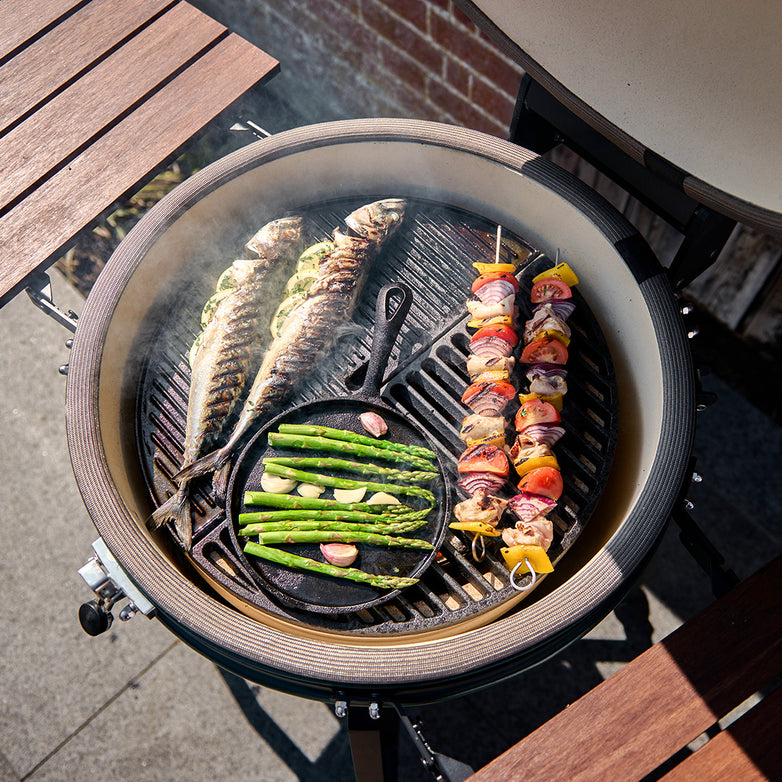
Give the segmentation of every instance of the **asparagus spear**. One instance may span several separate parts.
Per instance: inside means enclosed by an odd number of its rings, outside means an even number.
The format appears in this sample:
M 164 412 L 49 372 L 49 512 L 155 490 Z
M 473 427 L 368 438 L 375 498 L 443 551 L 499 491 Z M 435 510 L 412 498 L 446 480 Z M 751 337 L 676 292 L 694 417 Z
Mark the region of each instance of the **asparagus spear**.
M 389 480 L 400 480 L 412 482 L 423 482 L 437 478 L 438 472 L 421 470 L 415 471 L 409 471 L 363 462 L 358 462 L 328 457 L 268 457 L 263 463 L 274 463 L 296 468 L 305 469 L 311 468 L 320 469 L 333 469 L 362 474 L 380 475 Z
M 432 550 L 433 546 L 427 541 L 416 538 L 397 537 L 392 535 L 355 531 L 303 530 L 282 530 L 258 533 L 258 542 L 262 545 L 281 545 L 299 543 L 327 543 L 331 542 L 348 543 L 362 543 L 381 546 Z
M 244 495 L 244 505 L 262 505 L 290 509 L 326 509 L 366 511 L 377 515 L 396 514 L 403 514 L 414 510 L 410 506 L 403 504 L 389 504 L 385 505 L 362 502 L 354 503 L 342 503 L 337 500 L 325 498 L 308 498 L 299 496 L 256 491 L 247 491 Z
M 419 511 L 412 511 L 407 514 L 378 514 L 361 511 L 341 510 L 285 510 L 239 513 L 237 522 L 241 525 L 253 523 L 287 521 L 305 520 L 380 523 L 397 523 L 420 519 L 428 515 L 431 509 L 427 508 Z
M 274 463 L 265 464 L 265 470 L 271 473 L 303 482 L 324 486 L 349 489 L 363 487 L 375 491 L 399 493 L 419 496 L 427 500 L 432 506 L 435 502 L 435 497 L 432 492 L 421 487 L 401 484 L 391 484 L 359 481 L 341 478 L 323 474 L 306 472 Z
M 295 555 L 283 550 L 248 542 L 244 545 L 244 552 L 289 567 L 320 573 L 331 576 L 344 578 L 359 582 L 363 582 L 382 589 L 390 589 L 403 588 L 417 583 L 418 579 L 378 574 L 372 574 L 353 568 L 343 568 L 308 558 Z
M 423 470 L 431 470 L 433 466 L 430 462 L 419 456 L 405 452 L 380 448 L 361 443 L 357 443 L 324 437 L 282 432 L 270 432 L 267 437 L 269 445 L 283 447 L 328 451 L 343 453 L 348 453 L 352 455 L 406 463 Z
M 383 449 L 398 451 L 407 453 L 431 460 L 436 459 L 436 454 L 428 448 L 412 445 L 403 444 L 371 437 L 350 431 L 323 426 L 302 424 L 280 424 L 279 431 L 283 433 L 319 436 L 354 443 L 364 444 Z
M 352 531 L 367 532 L 390 535 L 411 532 L 426 524 L 426 520 L 415 520 L 397 523 L 382 524 L 362 523 L 355 523 L 336 521 L 303 520 L 301 521 L 287 521 L 252 523 L 246 525 L 240 528 L 237 534 L 241 536 L 252 536 L 263 532 L 286 531 L 295 530 L 300 531 L 309 530 Z

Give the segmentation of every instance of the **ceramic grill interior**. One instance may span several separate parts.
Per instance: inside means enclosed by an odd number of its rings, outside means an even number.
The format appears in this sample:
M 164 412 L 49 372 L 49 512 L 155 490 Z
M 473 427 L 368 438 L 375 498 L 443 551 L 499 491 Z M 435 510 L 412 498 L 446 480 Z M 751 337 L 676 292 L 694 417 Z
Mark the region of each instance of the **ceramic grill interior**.
M 349 330 L 290 401 L 290 406 L 346 394 L 357 387 L 368 363 L 375 299 L 383 285 L 403 281 L 413 292 L 413 302 L 391 356 L 383 395 L 385 402 L 417 424 L 441 453 L 452 503 L 465 497 L 456 491 L 456 460 L 464 448 L 458 430 L 467 411 L 460 399 L 469 382 L 465 368 L 470 334 L 463 303 L 475 274 L 472 263 L 494 259 L 496 227 L 481 217 L 434 202 L 412 200 L 399 234 L 373 265 Z M 449 533 L 441 546 L 441 556 L 427 568 L 420 583 L 404 591 L 390 604 L 359 612 L 324 617 L 281 604 L 274 585 L 264 583 L 256 565 L 241 553 L 232 530 L 236 514 L 218 514 L 208 481 L 198 497 L 193 557 L 199 569 L 233 595 L 240 610 L 246 604 L 302 623 L 359 634 L 424 632 L 513 606 L 520 594 L 508 584 L 508 572 L 496 544 L 488 546 L 482 562 L 474 562 L 469 533 Z M 611 356 L 596 321 L 583 298 L 577 295 L 577 308 L 570 321 L 575 334 L 570 348 L 568 404 L 563 413 L 567 435 L 556 447 L 567 490 L 552 518 L 557 533 L 549 553 L 555 564 L 578 537 L 598 501 L 609 472 L 616 436 L 617 397 Z M 154 338 L 136 346 L 143 358 L 138 393 L 138 449 L 152 500 L 159 505 L 176 490 L 171 478 L 182 463 L 182 446 L 187 410 L 189 371 L 186 355 L 195 337 L 202 304 L 210 292 L 185 283 L 155 308 L 165 315 Z M 311 233 L 308 244 L 323 240 L 360 203 L 351 198 L 310 207 L 303 213 Z M 505 233 L 503 256 L 519 255 L 520 301 L 529 300 L 530 279 L 554 263 L 516 236 Z M 214 280 L 222 269 L 219 262 L 207 277 L 199 266 L 197 280 Z M 442 518 L 429 522 L 445 527 L 450 519 Z M 518 403 L 509 407 L 505 416 L 513 417 Z

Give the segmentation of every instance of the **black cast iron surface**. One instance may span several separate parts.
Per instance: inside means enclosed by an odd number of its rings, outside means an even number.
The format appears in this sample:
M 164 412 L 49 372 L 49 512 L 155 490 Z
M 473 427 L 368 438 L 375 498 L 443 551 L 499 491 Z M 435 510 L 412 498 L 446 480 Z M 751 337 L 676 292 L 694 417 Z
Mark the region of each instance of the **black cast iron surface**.
M 342 396 L 361 387 L 370 352 L 375 301 L 383 285 L 402 282 L 414 291 L 414 301 L 391 354 L 381 400 L 419 428 L 434 445 L 447 471 L 452 503 L 463 499 L 456 487 L 456 460 L 465 447 L 457 435 L 462 419 L 470 412 L 459 400 L 469 381 L 466 371 L 469 338 L 465 302 L 476 273 L 471 263 L 494 259 L 496 226 L 479 215 L 429 201 L 411 200 L 404 224 L 372 268 L 352 321 L 318 371 L 304 380 L 289 404 Z M 211 499 L 208 482 L 196 489 L 196 526 L 192 556 L 196 565 L 246 604 L 307 626 L 360 635 L 421 632 L 457 623 L 495 609 L 516 596 L 495 542 L 480 563 L 473 561 L 469 536 L 447 531 L 438 559 L 428 566 L 420 582 L 385 604 L 346 614 L 315 614 L 286 605 L 258 584 L 258 573 L 236 549 L 234 531 Z M 594 509 L 607 480 L 614 451 L 618 416 L 616 382 L 610 355 L 596 320 L 577 290 L 573 293 L 577 308 L 569 322 L 573 331 L 568 368 L 568 391 L 562 416 L 566 434 L 555 447 L 566 489 L 554 514 L 555 536 L 549 553 L 555 565 L 579 536 Z M 164 293 L 157 311 L 164 313 L 151 340 L 136 348 L 144 354 L 137 393 L 137 447 L 151 500 L 156 506 L 174 491 L 171 478 L 180 468 L 190 374 L 186 356 L 197 332 L 201 306 L 213 291 L 216 278 L 241 249 L 239 245 L 214 262 L 214 267 Z M 519 237 L 503 228 L 503 254 L 520 260 L 519 322 L 530 316 L 529 291 L 534 274 L 554 264 Z M 350 211 L 373 199 L 364 197 L 322 203 L 300 210 L 308 221 L 312 243 L 326 239 Z M 515 414 L 515 405 L 505 412 Z

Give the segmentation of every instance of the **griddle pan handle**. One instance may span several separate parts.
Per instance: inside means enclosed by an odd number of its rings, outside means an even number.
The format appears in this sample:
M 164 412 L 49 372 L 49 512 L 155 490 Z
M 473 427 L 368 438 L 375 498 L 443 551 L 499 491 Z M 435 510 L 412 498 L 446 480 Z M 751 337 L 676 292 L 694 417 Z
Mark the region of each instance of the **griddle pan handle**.
M 380 291 L 377 298 L 371 348 L 365 379 L 358 395 L 373 398 L 378 396 L 391 351 L 412 303 L 413 293 L 409 287 L 401 283 L 394 283 L 384 286 Z M 400 300 L 392 303 L 393 298 L 402 296 Z

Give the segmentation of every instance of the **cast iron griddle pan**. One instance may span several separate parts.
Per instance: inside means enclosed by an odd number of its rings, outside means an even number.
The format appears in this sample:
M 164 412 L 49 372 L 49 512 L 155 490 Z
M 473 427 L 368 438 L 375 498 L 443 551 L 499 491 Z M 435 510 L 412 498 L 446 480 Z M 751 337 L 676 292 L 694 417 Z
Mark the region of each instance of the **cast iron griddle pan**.
M 294 407 L 263 425 L 246 445 L 234 466 L 227 493 L 226 510 L 232 542 L 260 587 L 272 598 L 287 606 L 320 613 L 337 614 L 359 611 L 390 600 L 399 594 L 399 589 L 384 590 L 365 584 L 306 571 L 300 571 L 242 554 L 243 541 L 252 539 L 237 536 L 239 513 L 259 510 L 258 506 L 244 506 L 245 491 L 261 491 L 264 458 L 274 456 L 313 456 L 315 452 L 269 446 L 267 436 L 270 431 L 277 431 L 280 424 L 311 424 L 349 430 L 366 435 L 359 419 L 361 412 L 372 411 L 380 415 L 388 425 L 388 432 L 382 439 L 436 450 L 425 434 L 401 414 L 381 402 L 379 392 L 383 375 L 391 350 L 412 302 L 412 291 L 403 284 L 390 284 L 381 289 L 377 300 L 371 350 L 364 382 L 359 390 L 349 397 L 317 400 Z M 422 485 L 435 495 L 435 503 L 425 526 L 405 536 L 420 538 L 433 544 L 433 550 L 392 548 L 358 544 L 359 554 L 352 566 L 367 572 L 414 578 L 420 577 L 436 554 L 444 537 L 450 510 L 450 494 L 446 480 L 446 472 L 438 455 L 435 463 L 439 478 Z M 291 544 L 284 547 L 293 553 L 318 560 L 324 560 L 317 544 Z M 352 479 L 388 483 L 383 476 L 367 476 L 329 471 L 329 473 Z M 399 494 L 400 501 L 418 508 L 425 506 L 419 497 Z M 402 463 L 388 463 L 403 469 L 413 469 Z M 330 497 L 332 492 L 328 489 L 322 497 Z

